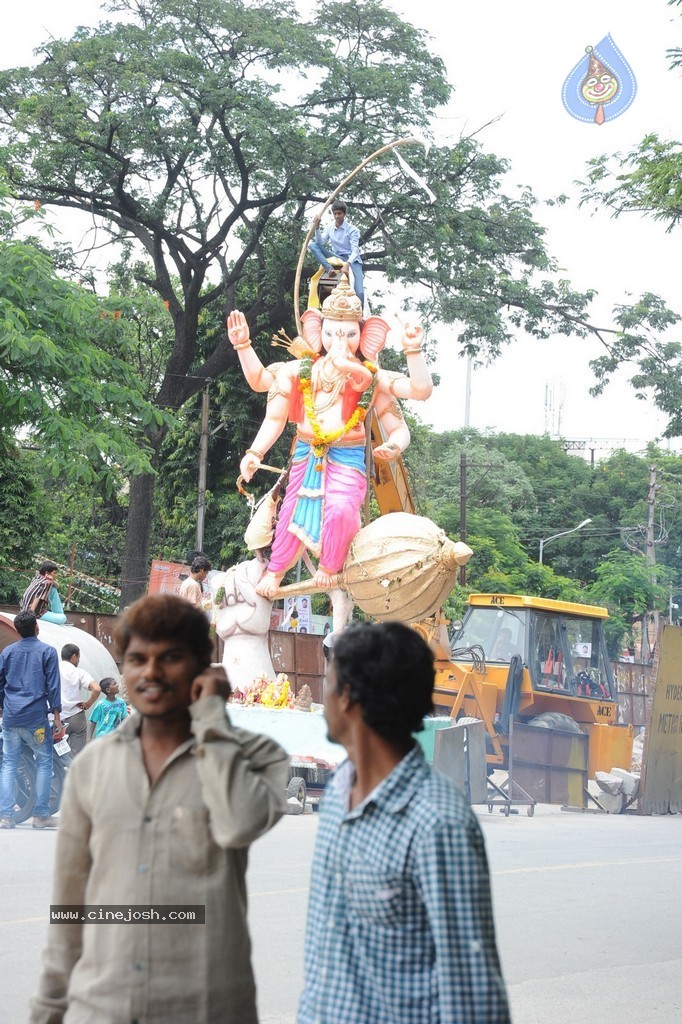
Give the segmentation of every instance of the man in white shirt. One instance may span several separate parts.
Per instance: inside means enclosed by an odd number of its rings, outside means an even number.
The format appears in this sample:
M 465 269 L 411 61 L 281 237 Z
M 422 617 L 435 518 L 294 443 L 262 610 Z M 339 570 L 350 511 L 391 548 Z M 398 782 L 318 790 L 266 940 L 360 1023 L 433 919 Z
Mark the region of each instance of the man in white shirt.
M 60 669 L 62 706 L 62 721 L 66 728 L 66 735 L 73 757 L 85 747 L 87 735 L 87 712 L 99 697 L 101 692 L 98 683 L 83 670 L 79 670 L 80 650 L 77 645 L 70 643 L 63 646 L 61 653 Z M 90 696 L 84 701 L 84 691 L 90 691 Z
M 204 556 L 197 556 L 192 563 L 189 576 L 184 580 L 179 589 L 178 596 L 188 601 L 192 604 L 200 608 L 204 607 L 208 596 L 204 594 L 203 584 L 212 567 L 211 561 Z

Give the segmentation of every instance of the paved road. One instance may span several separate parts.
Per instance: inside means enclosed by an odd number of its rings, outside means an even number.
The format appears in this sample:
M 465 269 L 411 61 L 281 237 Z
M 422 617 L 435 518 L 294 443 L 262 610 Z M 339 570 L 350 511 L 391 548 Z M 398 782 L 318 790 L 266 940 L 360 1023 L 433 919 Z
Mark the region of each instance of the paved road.
M 499 944 L 516 1024 L 619 1024 L 632 1019 L 648 1024 L 680 1024 L 682 1010 L 682 815 L 654 818 L 565 813 L 543 805 L 533 817 L 481 813 L 491 866 Z M 251 920 L 262 1024 L 293 1024 L 302 973 L 302 949 L 308 875 L 317 819 L 311 815 L 286 820 L 253 847 L 250 866 Z M 55 836 L 23 827 L 0 835 L 0 1024 L 24 1024 L 26 1001 L 34 986 L 45 928 Z

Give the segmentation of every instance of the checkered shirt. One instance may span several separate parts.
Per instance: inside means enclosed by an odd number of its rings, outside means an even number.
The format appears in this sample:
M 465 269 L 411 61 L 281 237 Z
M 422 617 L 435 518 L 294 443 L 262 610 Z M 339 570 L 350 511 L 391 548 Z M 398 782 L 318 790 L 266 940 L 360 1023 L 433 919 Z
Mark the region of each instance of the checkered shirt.
M 305 954 L 306 982 L 299 1009 L 298 1024 L 510 1024 L 510 1015 L 496 947 L 486 854 L 478 821 L 463 797 L 446 778 L 428 768 L 417 745 L 361 805 L 349 811 L 349 793 L 354 777 L 353 765 L 347 761 L 337 770 L 321 802 L 318 836 L 312 872 Z

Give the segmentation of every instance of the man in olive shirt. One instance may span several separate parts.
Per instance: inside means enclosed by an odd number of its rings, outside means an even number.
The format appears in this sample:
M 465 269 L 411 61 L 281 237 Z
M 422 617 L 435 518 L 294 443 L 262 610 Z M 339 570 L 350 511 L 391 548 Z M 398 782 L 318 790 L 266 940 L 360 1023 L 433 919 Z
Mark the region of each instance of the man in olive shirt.
M 273 826 L 286 809 L 287 754 L 270 739 L 233 727 L 224 705 L 230 689 L 223 670 L 210 668 L 212 647 L 206 615 L 178 597 L 164 594 L 145 597 L 127 609 L 116 629 L 127 693 L 135 711 L 115 732 L 86 747 L 69 772 L 60 817 L 52 904 L 85 909 L 74 922 L 51 923 L 39 992 L 32 1005 L 31 1024 L 258 1024 L 247 926 L 245 877 L 249 844 Z M 96 923 L 87 917 L 99 907 L 162 907 L 162 916 L 186 906 L 205 907 L 205 923 Z

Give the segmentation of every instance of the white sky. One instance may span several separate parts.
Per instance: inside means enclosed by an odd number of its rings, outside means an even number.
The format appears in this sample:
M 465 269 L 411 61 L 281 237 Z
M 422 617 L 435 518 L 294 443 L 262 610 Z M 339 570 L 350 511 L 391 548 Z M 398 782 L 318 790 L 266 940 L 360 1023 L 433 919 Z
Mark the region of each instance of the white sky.
M 508 183 L 529 184 L 539 199 L 578 192 L 572 182 L 584 177 L 587 160 L 602 153 L 626 152 L 652 131 L 664 138 L 678 138 L 682 95 L 682 75 L 668 70 L 665 49 L 682 44 L 682 11 L 659 0 L 515 0 L 455 0 L 446 6 L 441 0 L 391 0 L 391 5 L 433 36 L 433 47 L 446 64 L 456 94 L 439 128 L 453 139 L 500 117 L 479 136 L 486 148 L 512 161 Z M 545 385 L 554 389 L 555 420 L 562 399 L 561 433 L 567 438 L 633 439 L 625 446 L 634 450 L 660 433 L 665 420 L 650 403 L 636 400 L 624 374 L 599 400 L 588 397 L 592 376 L 588 362 L 601 353 L 599 342 L 560 337 L 545 343 L 522 337 L 491 367 L 473 373 L 471 426 L 532 433 L 545 431 Z M 559 210 L 539 209 L 535 217 L 548 228 L 548 247 L 576 288 L 597 288 L 594 321 L 608 326 L 611 307 L 649 289 L 679 308 L 680 234 L 667 235 L 662 226 L 634 215 L 616 221 L 603 214 L 595 216 L 573 203 Z M 610 33 L 636 76 L 638 91 L 633 105 L 618 118 L 599 126 L 581 123 L 567 115 L 561 101 L 561 84 L 590 44 L 594 45 Z M 444 382 L 423 416 L 441 430 L 463 426 L 465 366 L 461 360 L 443 355 L 438 363 Z
M 506 190 L 528 183 L 539 198 L 578 193 L 572 182 L 584 176 L 587 159 L 603 152 L 626 151 L 651 132 L 677 139 L 682 98 L 682 75 L 668 70 L 665 49 L 682 43 L 682 17 L 660 0 L 513 0 L 390 0 L 390 6 L 433 35 L 432 48 L 442 56 L 456 90 L 452 105 L 441 114 L 437 129 L 440 138 L 451 141 L 499 117 L 479 136 L 485 148 L 512 161 Z M 556 428 L 561 406 L 561 432 L 565 437 L 622 440 L 634 451 L 659 434 L 665 421 L 649 403 L 637 402 L 624 374 L 599 400 L 589 398 L 589 360 L 601 353 L 598 341 L 560 338 L 543 343 L 522 337 L 491 367 L 473 373 L 471 426 L 533 434 Z M 680 233 L 667 235 L 661 226 L 633 215 L 616 221 L 572 204 L 559 210 L 539 209 L 535 217 L 548 228 L 548 246 L 575 287 L 598 289 L 594 320 L 607 326 L 611 307 L 648 289 L 661 294 L 679 308 Z M 561 86 L 589 43 L 594 45 L 610 32 L 637 78 L 638 94 L 632 106 L 620 117 L 599 127 L 572 120 L 561 104 Z M 0 62 L 4 68 L 32 62 L 32 50 L 50 34 L 66 38 L 78 24 L 95 24 L 102 18 L 98 0 L 27 0 L 3 13 Z M 419 413 L 438 429 L 457 429 L 464 424 L 465 363 L 455 355 L 454 335 L 438 331 L 442 387 Z M 544 398 L 548 387 L 553 391 L 554 416 L 547 421 Z

